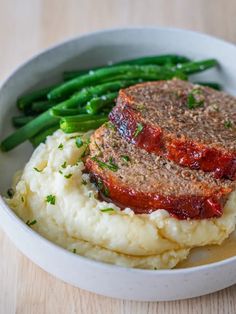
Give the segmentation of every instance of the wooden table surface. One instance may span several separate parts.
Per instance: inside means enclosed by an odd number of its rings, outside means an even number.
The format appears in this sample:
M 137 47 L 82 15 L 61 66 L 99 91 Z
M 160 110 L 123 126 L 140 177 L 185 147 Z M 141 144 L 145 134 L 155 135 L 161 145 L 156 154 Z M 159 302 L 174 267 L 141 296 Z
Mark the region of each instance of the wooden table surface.
M 236 0 L 230 0 L 109 0 L 0 0 L 0 81 L 6 77 L 15 67 L 36 53 L 53 44 L 68 38 L 98 29 L 114 27 L 145 25 L 171 26 L 201 31 L 217 36 L 236 43 Z M 111 299 L 93 294 L 70 286 L 56 279 L 39 268 L 21 254 L 2 231 L 0 231 L 0 314 L 25 313 L 33 314 L 37 313 L 64 314 L 70 313 L 103 314 L 138 314 L 199 313 L 236 313 L 236 285 L 217 293 L 195 299 L 172 302 L 144 303 Z

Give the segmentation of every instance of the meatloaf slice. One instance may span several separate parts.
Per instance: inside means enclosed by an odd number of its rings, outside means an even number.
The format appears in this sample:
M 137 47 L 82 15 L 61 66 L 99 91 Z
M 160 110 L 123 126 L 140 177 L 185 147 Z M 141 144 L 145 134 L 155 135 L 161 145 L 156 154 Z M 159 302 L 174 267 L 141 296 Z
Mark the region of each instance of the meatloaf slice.
M 181 219 L 193 218 L 196 219 L 208 218 L 221 216 L 223 207 L 228 197 L 229 193 L 233 190 L 234 182 L 227 180 L 214 179 L 211 175 L 200 170 L 191 170 L 180 166 L 165 158 L 136 147 L 128 142 L 114 129 L 109 124 L 101 127 L 92 135 L 90 146 L 90 153 L 85 162 L 86 169 L 91 175 L 91 179 L 97 184 L 101 197 L 106 200 L 110 200 L 122 208 L 127 207 L 132 208 L 136 214 L 150 213 L 158 209 L 165 209 L 173 215 Z
M 227 178 L 232 180 L 236 180 L 236 99 L 222 92 L 216 91 L 210 88 L 192 84 L 188 82 L 175 79 L 168 81 L 162 81 L 139 84 L 120 91 L 117 103 L 110 115 L 110 119 L 117 127 L 120 133 L 125 139 L 139 147 L 144 149 L 149 152 L 164 156 L 180 165 L 188 167 L 192 169 L 200 169 L 206 172 L 214 172 L 216 178 Z

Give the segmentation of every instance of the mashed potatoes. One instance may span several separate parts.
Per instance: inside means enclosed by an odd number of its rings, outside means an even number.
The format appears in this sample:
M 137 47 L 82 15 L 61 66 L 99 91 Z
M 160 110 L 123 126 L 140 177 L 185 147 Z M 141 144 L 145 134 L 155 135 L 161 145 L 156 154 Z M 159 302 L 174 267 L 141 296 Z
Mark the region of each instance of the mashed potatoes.
M 83 163 L 78 161 L 85 147 L 78 148 L 75 143 L 75 137 L 58 131 L 48 138 L 46 144 L 42 144 L 36 149 L 21 175 L 16 180 L 14 197 L 7 201 L 17 214 L 34 229 L 42 235 L 50 240 L 71 251 L 94 259 L 124 266 L 151 269 L 172 268 L 180 261 L 187 257 L 191 248 L 211 244 L 221 244 L 235 228 L 236 216 L 236 192 L 232 193 L 225 207 L 223 217 L 216 219 L 183 221 L 173 218 L 164 210 L 159 210 L 148 215 L 136 215 L 128 208 L 122 211 L 112 203 L 102 202 L 97 199 L 97 189 L 89 182 L 88 175 L 83 174 L 84 167 Z

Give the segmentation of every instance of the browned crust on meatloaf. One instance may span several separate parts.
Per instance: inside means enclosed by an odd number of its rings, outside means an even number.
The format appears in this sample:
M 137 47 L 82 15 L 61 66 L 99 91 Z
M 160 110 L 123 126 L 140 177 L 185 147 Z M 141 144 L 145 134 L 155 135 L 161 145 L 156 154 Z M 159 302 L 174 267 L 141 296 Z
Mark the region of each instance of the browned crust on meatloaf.
M 90 154 L 87 158 L 85 163 L 87 171 L 91 173 L 91 177 L 98 185 L 102 193 L 103 198 L 111 200 L 122 207 L 128 207 L 133 209 L 135 213 L 149 213 L 160 208 L 166 209 L 172 214 L 181 219 L 190 218 L 204 218 L 217 217 L 222 214 L 222 209 L 228 197 L 234 186 L 233 182 L 226 180 L 221 181 L 213 178 L 208 174 L 200 171 L 183 168 L 164 158 L 137 148 L 123 139 L 117 131 L 107 126 L 102 126 L 92 135 L 90 146 Z M 115 165 L 114 169 L 109 169 L 101 165 L 101 162 L 107 165 Z M 105 189 L 110 192 L 104 194 Z
M 200 169 L 207 172 L 214 172 L 216 177 L 221 178 L 228 178 L 234 180 L 236 177 L 236 99 L 233 97 L 206 87 L 192 84 L 188 82 L 174 79 L 169 81 L 164 81 L 145 83 L 139 84 L 120 91 L 117 103 L 110 114 L 110 119 L 117 127 L 121 135 L 130 142 L 146 150 L 163 156 L 183 166 L 186 166 L 192 169 Z M 197 108 L 189 109 L 188 104 L 188 97 L 192 94 L 200 104 Z M 138 125 L 142 126 L 141 132 L 136 132 Z

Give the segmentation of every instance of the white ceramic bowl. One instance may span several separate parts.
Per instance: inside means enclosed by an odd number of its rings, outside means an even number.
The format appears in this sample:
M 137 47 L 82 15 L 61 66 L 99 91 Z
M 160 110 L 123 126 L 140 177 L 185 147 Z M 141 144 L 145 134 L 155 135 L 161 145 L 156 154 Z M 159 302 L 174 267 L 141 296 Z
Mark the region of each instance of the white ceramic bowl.
M 66 69 L 93 67 L 104 63 L 145 55 L 169 53 L 183 54 L 191 58 L 215 58 L 219 60 L 221 68 L 217 70 L 211 70 L 198 76 L 208 80 L 213 80 L 222 83 L 229 92 L 236 93 L 236 46 L 206 35 L 183 30 L 159 28 L 137 28 L 102 31 L 90 34 L 65 42 L 38 55 L 21 66 L 5 81 L 0 90 L 0 137 L 2 138 L 11 130 L 10 123 L 10 117 L 16 112 L 15 103 L 17 96 L 29 90 L 58 80 L 62 71 Z M 145 301 L 174 300 L 198 296 L 222 289 L 236 283 L 236 257 L 208 265 L 184 269 L 153 271 L 149 270 L 129 269 L 98 262 L 73 254 L 55 245 L 28 228 L 12 211 L 0 196 L 0 223 L 2 227 L 18 248 L 33 261 L 45 270 L 66 282 L 78 287 L 100 294 L 117 298 Z M 29 158 L 32 151 L 30 144 L 25 144 L 8 153 L 0 153 L 0 191 L 3 195 L 11 183 L 12 177 L 16 170 L 22 168 Z

